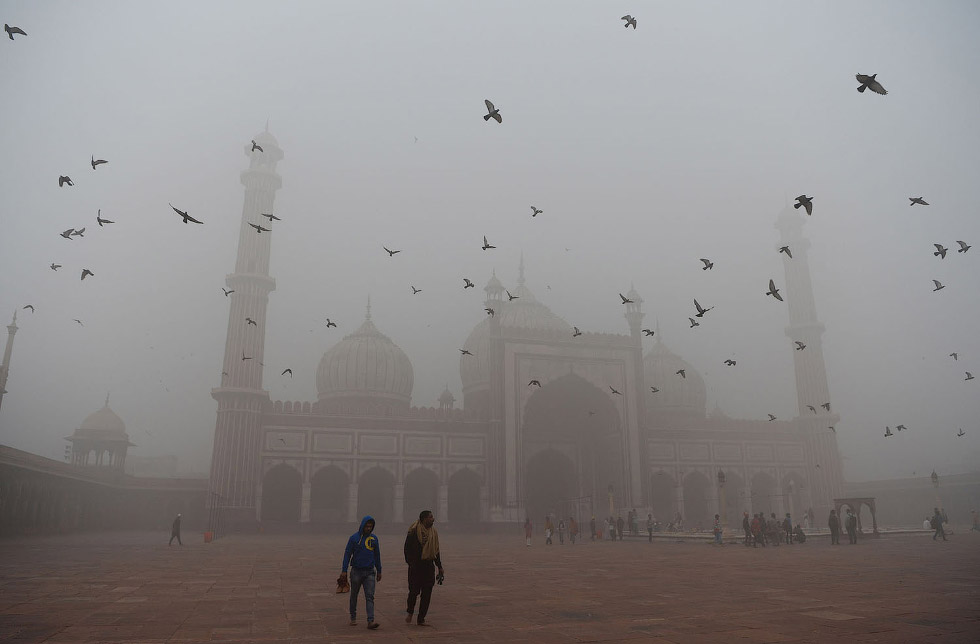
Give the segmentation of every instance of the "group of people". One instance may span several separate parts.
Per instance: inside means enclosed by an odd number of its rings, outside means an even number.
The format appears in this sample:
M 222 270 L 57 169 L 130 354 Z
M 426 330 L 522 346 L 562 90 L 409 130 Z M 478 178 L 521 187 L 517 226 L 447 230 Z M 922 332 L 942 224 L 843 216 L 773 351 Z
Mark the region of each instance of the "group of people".
M 558 519 L 557 526 L 557 531 L 555 523 L 549 514 L 545 520 L 545 527 L 544 532 L 546 545 L 553 545 L 556 530 L 560 546 L 564 544 L 567 535 L 574 546 L 579 534 L 579 527 L 574 517 L 569 517 L 568 522 L 561 518 Z M 530 546 L 533 533 L 533 525 L 529 517 L 526 517 L 524 525 L 526 545 Z
M 807 536 L 799 522 L 794 527 L 790 512 L 781 521 L 773 511 L 768 519 L 763 512 L 755 513 L 750 520 L 748 511 L 744 511 L 742 525 L 744 533 L 744 545 L 754 547 L 771 545 L 777 546 L 783 543 L 790 545 L 794 543 L 805 543 Z M 721 543 L 720 537 L 721 531 L 719 518 L 716 514 L 714 530 L 716 543 Z M 834 517 L 833 511 L 830 517 Z
M 418 600 L 417 626 L 426 626 L 425 618 L 428 610 L 434 585 L 443 583 L 445 572 L 441 559 L 438 533 L 434 527 L 435 517 L 431 511 L 425 509 L 408 528 L 404 544 L 404 556 L 408 569 L 408 592 L 405 622 L 410 624 L 415 614 L 415 607 Z M 375 620 L 375 608 L 374 597 L 376 585 L 383 578 L 379 538 L 374 533 L 376 522 L 372 516 L 364 516 L 358 530 L 348 540 L 342 563 L 342 570 L 338 583 L 338 593 L 348 586 L 350 593 L 349 609 L 351 626 L 356 625 L 358 596 L 363 588 L 367 617 L 367 628 L 373 630 L 380 626 Z

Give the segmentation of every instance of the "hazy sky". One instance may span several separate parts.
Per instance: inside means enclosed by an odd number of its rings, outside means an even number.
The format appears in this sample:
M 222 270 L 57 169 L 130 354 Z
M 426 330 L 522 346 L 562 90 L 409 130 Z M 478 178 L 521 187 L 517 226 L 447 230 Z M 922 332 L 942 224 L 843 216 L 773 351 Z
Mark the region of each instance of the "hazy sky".
M 659 322 L 665 342 L 705 376 L 710 402 L 736 418 L 793 417 L 796 404 L 786 306 L 764 296 L 769 277 L 784 282 L 774 221 L 797 194 L 814 195 L 814 214 L 807 222 L 812 272 L 841 450 L 848 480 L 967 471 L 980 462 L 980 225 L 974 188 L 979 162 L 980 5 L 974 2 L 316 2 L 17 2 L 1 3 L 2 19 L 30 35 L 0 42 L 4 155 L 0 159 L 0 322 L 17 310 L 19 328 L 0 423 L 0 442 L 59 459 L 67 436 L 111 393 L 111 406 L 126 422 L 137 455 L 179 454 L 185 469 L 207 471 L 210 454 L 229 303 L 219 290 L 234 264 L 243 197 L 244 146 L 267 122 L 284 151 L 270 270 L 278 285 L 268 304 L 265 385 L 274 399 L 316 400 L 314 371 L 323 352 L 360 324 L 370 294 L 375 325 L 403 348 L 415 365 L 414 405 L 433 405 L 446 383 L 461 401 L 458 348 L 484 315 L 480 289 L 461 290 L 463 276 L 483 287 L 493 268 L 507 287 L 515 284 L 520 253 L 525 253 L 528 287 L 557 314 L 585 331 L 627 332 L 617 294 L 636 284 L 650 327 Z M 857 94 L 857 73 L 876 73 L 889 95 Z M 693 298 L 716 308 L 695 330 L 687 329 Z M 485 97 L 500 107 L 504 124 L 483 121 Z M 204 220 L 203 226 L 181 224 L 168 201 Z M 910 430 L 885 441 L 883 427 L 900 423 Z M 59 232 L 85 226 L 85 238 L 64 240 Z M 932 255 L 934 242 L 952 247 L 945 261 Z M 956 239 L 979 246 L 965 254 L 954 252 Z M 634 14 L 639 29 L 624 29 L 621 14 Z M 909 207 L 908 197 L 921 195 L 932 205 Z M 714 271 L 701 271 L 700 256 L 714 259 Z M 72 176 L 75 187 L 58 188 L 60 174 Z M 116 224 L 99 229 L 97 210 Z M 89 156 L 110 160 L 93 172 Z M 498 248 L 480 251 L 483 234 Z M 391 259 L 380 246 L 403 250 Z M 83 266 L 96 276 L 79 282 Z M 545 212 L 531 219 L 531 203 Z

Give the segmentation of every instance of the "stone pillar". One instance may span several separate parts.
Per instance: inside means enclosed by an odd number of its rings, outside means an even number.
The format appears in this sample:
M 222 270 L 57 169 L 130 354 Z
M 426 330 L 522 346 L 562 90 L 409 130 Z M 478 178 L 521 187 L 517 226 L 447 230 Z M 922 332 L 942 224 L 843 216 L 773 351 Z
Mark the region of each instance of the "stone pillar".
M 394 489 L 394 521 L 397 523 L 405 523 L 404 515 L 405 517 L 404 506 L 404 484 L 395 484 Z
M 682 478 L 679 476 L 677 488 L 675 488 L 676 492 L 676 504 L 677 508 L 676 512 L 680 513 L 683 520 L 687 520 L 684 504 L 684 496 Z M 673 520 L 673 516 L 667 519 L 668 523 Z
M 448 523 L 448 485 L 440 484 L 438 490 L 438 513 L 437 515 L 442 523 Z
M 308 482 L 304 482 L 302 488 L 301 506 L 300 523 L 310 523 L 310 510 L 311 484 Z
M 359 517 L 357 516 L 358 496 L 358 483 L 351 483 L 349 486 L 348 513 L 348 522 L 357 523 L 359 522 Z

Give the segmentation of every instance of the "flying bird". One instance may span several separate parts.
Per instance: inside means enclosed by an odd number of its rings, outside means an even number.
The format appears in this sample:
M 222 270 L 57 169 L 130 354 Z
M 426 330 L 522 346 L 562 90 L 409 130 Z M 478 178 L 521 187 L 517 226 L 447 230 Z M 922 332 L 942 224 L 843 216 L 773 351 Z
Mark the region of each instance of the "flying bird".
M 413 293 L 413 295 L 422 292 L 422 289 L 418 289 L 413 285 L 411 286 Z
M 686 370 L 684 369 L 680 369 L 675 372 L 675 375 L 679 375 L 684 379 L 686 379 Z
M 703 262 L 704 266 L 703 266 L 702 270 L 709 270 L 713 268 L 714 264 L 712 261 L 706 258 L 700 258 L 700 261 Z
M 519 299 L 520 296 L 516 296 L 511 294 L 509 290 L 505 290 L 506 293 L 508 297 L 508 301 L 512 301 L 515 299 Z
M 489 99 L 485 99 L 485 103 L 489 114 L 484 115 L 483 117 L 485 121 L 489 121 L 491 118 L 495 119 L 498 123 L 502 123 L 502 118 L 499 111 Z
M 492 245 L 489 244 L 486 236 L 484 236 L 483 239 L 483 244 L 482 248 L 484 251 L 488 249 L 495 249 L 496 247 Z
M 643 334 L 647 337 L 654 336 L 655 333 L 654 330 L 648 329 L 649 328 L 645 328 L 641 330 Z
M 580 331 L 577 326 L 573 326 L 573 337 L 577 337 L 583 334 Z
M 465 349 L 459 349 L 462 355 L 468 355 L 472 356 L 473 354 L 469 351 Z
M 971 372 L 967 371 L 965 373 L 966 375 L 965 380 L 970 380 L 974 379 L 974 377 Z
M 80 326 L 84 326 L 84 324 L 80 321 L 82 320 L 77 319 L 73 319 L 73 321 L 74 321 L 80 325 Z
M 825 410 L 829 412 L 831 407 L 831 404 L 828 402 L 821 404 L 821 407 L 825 409 Z
M 612 394 L 618 395 L 622 395 L 621 392 L 620 392 L 611 386 L 609 386 L 609 390 L 610 389 Z
M 91 158 L 91 165 L 93 170 L 95 170 L 98 165 L 104 164 L 108 163 L 108 161 L 103 159 L 95 160 L 93 155 Z
M 475 286 L 473 282 L 472 282 L 467 278 L 463 278 L 464 284 L 464 290 L 467 288 L 471 288 Z
M 776 416 L 770 413 L 767 413 L 769 422 L 775 421 L 777 418 Z
M 652 393 L 656 393 L 660 391 L 660 389 L 654 386 L 651 386 L 650 388 Z
M 332 322 L 330 318 L 326 318 L 326 327 L 328 328 L 333 327 L 337 327 L 337 323 Z
M 271 232 L 271 230 L 260 225 L 259 225 L 249 222 L 248 224 L 249 226 L 254 228 L 259 235 L 263 232 Z
M 24 310 L 29 309 L 31 310 L 32 314 L 35 312 L 35 308 L 33 305 L 29 304 L 23 307 Z
M 485 310 L 489 316 L 494 317 L 495 313 L 494 309 L 489 307 L 486 307 Z
M 696 321 L 694 319 L 689 317 L 690 325 L 689 329 L 690 328 L 694 328 L 701 325 Z
M 92 272 L 88 269 L 83 269 L 81 273 L 81 275 L 80 279 L 83 280 L 88 276 L 94 276 L 94 273 Z
M 694 302 L 697 312 L 696 317 L 703 318 L 705 313 L 713 309 L 715 307 L 709 307 L 706 309 L 701 306 L 695 298 Z
M 52 263 L 50 266 L 51 269 L 55 271 L 56 271 L 63 265 Z
M 244 350 L 242 353 L 242 361 L 251 360 L 254 358 L 252 357 L 248 357 L 246 356 Z
M 794 341 L 796 345 L 796 350 L 800 351 L 805 350 L 806 346 L 803 342 L 799 341 Z
M 730 359 L 727 359 L 723 362 L 728 366 L 734 366 L 738 363 L 734 360 Z
M 20 28 L 16 26 L 12 27 L 5 23 L 4 28 L 5 31 L 11 40 L 14 40 L 14 34 L 17 34 L 26 36 L 27 34 Z
M 910 206 L 917 205 L 915 204 L 926 206 L 931 205 L 921 197 L 909 197 L 910 202 Z
M 235 290 L 233 289 L 225 289 L 224 287 L 220 287 L 226 297 L 235 292 Z
M 628 298 L 620 293 L 619 296 L 622 300 L 622 304 L 634 303 L 634 301 Z
M 257 144 L 255 140 L 251 140 L 252 147 L 251 148 L 250 152 L 257 150 L 264 153 L 264 149 L 260 146 Z
M 893 434 L 890 429 L 890 427 L 886 426 L 885 434 L 884 435 L 885 437 L 889 437 L 893 435 Z
M 63 187 L 66 183 L 69 187 L 74 185 L 70 177 L 62 175 L 63 176 L 59 176 L 59 187 Z
M 948 355 L 954 359 L 954 361 L 958 360 L 958 355 L 957 351 L 952 353 Z
M 801 207 L 805 208 L 808 216 L 812 214 L 812 203 L 813 197 L 809 197 L 805 195 L 801 195 L 796 198 L 797 203 L 794 204 L 794 209 L 798 209 Z
M 246 321 L 247 325 L 257 326 L 257 324 L 255 320 L 250 317 L 246 317 Z
M 385 245 L 383 248 L 389 255 L 389 257 L 393 257 L 394 254 L 402 252 L 399 250 L 392 250 L 388 249 Z
M 901 425 L 897 425 L 896 428 L 897 431 L 901 431 L 907 429 L 907 427 L 903 424 L 899 424 Z
M 287 368 L 281 372 L 281 375 L 285 375 L 287 372 L 292 378 L 293 374 L 292 370 L 291 368 Z
M 968 251 L 972 246 L 967 244 L 966 242 L 957 240 L 957 242 L 956 243 L 960 245 L 960 249 L 956 251 L 959 253 L 964 253 Z
M 281 218 L 271 213 L 265 214 L 267 213 L 262 213 L 261 216 L 268 218 L 270 222 L 274 220 L 279 221 L 281 221 Z
M 536 386 L 540 388 L 541 384 L 537 379 L 533 379 L 529 381 L 528 386 Z
M 944 260 L 948 249 L 944 247 L 940 244 L 933 244 L 937 250 L 933 253 L 935 257 L 936 256 L 940 256 Z
M 532 213 L 532 218 L 539 214 L 543 213 L 543 210 L 539 209 L 538 210 L 535 206 L 531 205 Z
M 637 22 L 635 18 L 628 14 L 620 18 L 625 21 L 624 28 L 627 28 L 631 26 L 636 30 Z
M 830 428 L 836 435 L 836 430 L 834 426 L 828 426 L 829 430 Z
M 779 248 L 779 252 L 781 253 L 785 253 L 789 258 L 792 258 L 792 254 L 791 251 L 788 246 L 783 246 Z
M 876 79 L 876 74 L 869 75 L 871 76 L 858 73 L 856 75 L 856 79 L 861 85 L 856 89 L 860 93 L 864 93 L 865 89 L 870 89 L 875 93 L 886 96 L 887 92 L 884 88 Z
M 84 233 L 86 229 L 83 227 L 82 229 L 78 229 L 73 231 L 71 234 L 74 236 L 84 236 Z
M 183 223 L 187 224 L 187 223 L 191 222 L 199 224 L 203 224 L 203 222 L 189 216 L 186 211 L 182 211 L 173 206 L 168 201 L 168 205 L 179 215 L 183 218 Z
M 116 222 L 106 219 L 102 219 L 101 216 L 101 210 L 99 209 L 97 216 L 97 222 L 100 227 L 103 227 L 104 224 L 112 224 Z
M 960 428 L 957 434 L 955 434 L 959 437 L 961 437 L 965 435 L 964 429 Z
M 933 279 L 933 283 L 934 281 L 935 287 L 933 290 L 934 292 L 942 289 L 946 287 L 937 280 Z
M 772 296 L 779 301 L 783 301 L 783 299 L 775 285 L 773 279 L 770 279 L 769 284 L 769 291 L 765 294 Z
M 811 405 L 807 405 L 807 408 L 815 414 L 817 413 L 816 409 L 815 407 Z
M 69 229 L 59 234 L 63 237 L 70 240 L 73 233 L 74 233 L 74 229 Z

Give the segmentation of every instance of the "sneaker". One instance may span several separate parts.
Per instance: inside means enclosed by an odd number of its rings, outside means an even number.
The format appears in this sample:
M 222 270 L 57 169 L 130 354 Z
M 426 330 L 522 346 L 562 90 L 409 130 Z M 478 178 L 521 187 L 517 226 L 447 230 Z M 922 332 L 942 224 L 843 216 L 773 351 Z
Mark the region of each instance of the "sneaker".
M 380 624 L 376 622 L 372 621 L 371 621 L 367 623 L 367 628 L 371 630 L 375 630 L 375 629 L 379 628 Z

